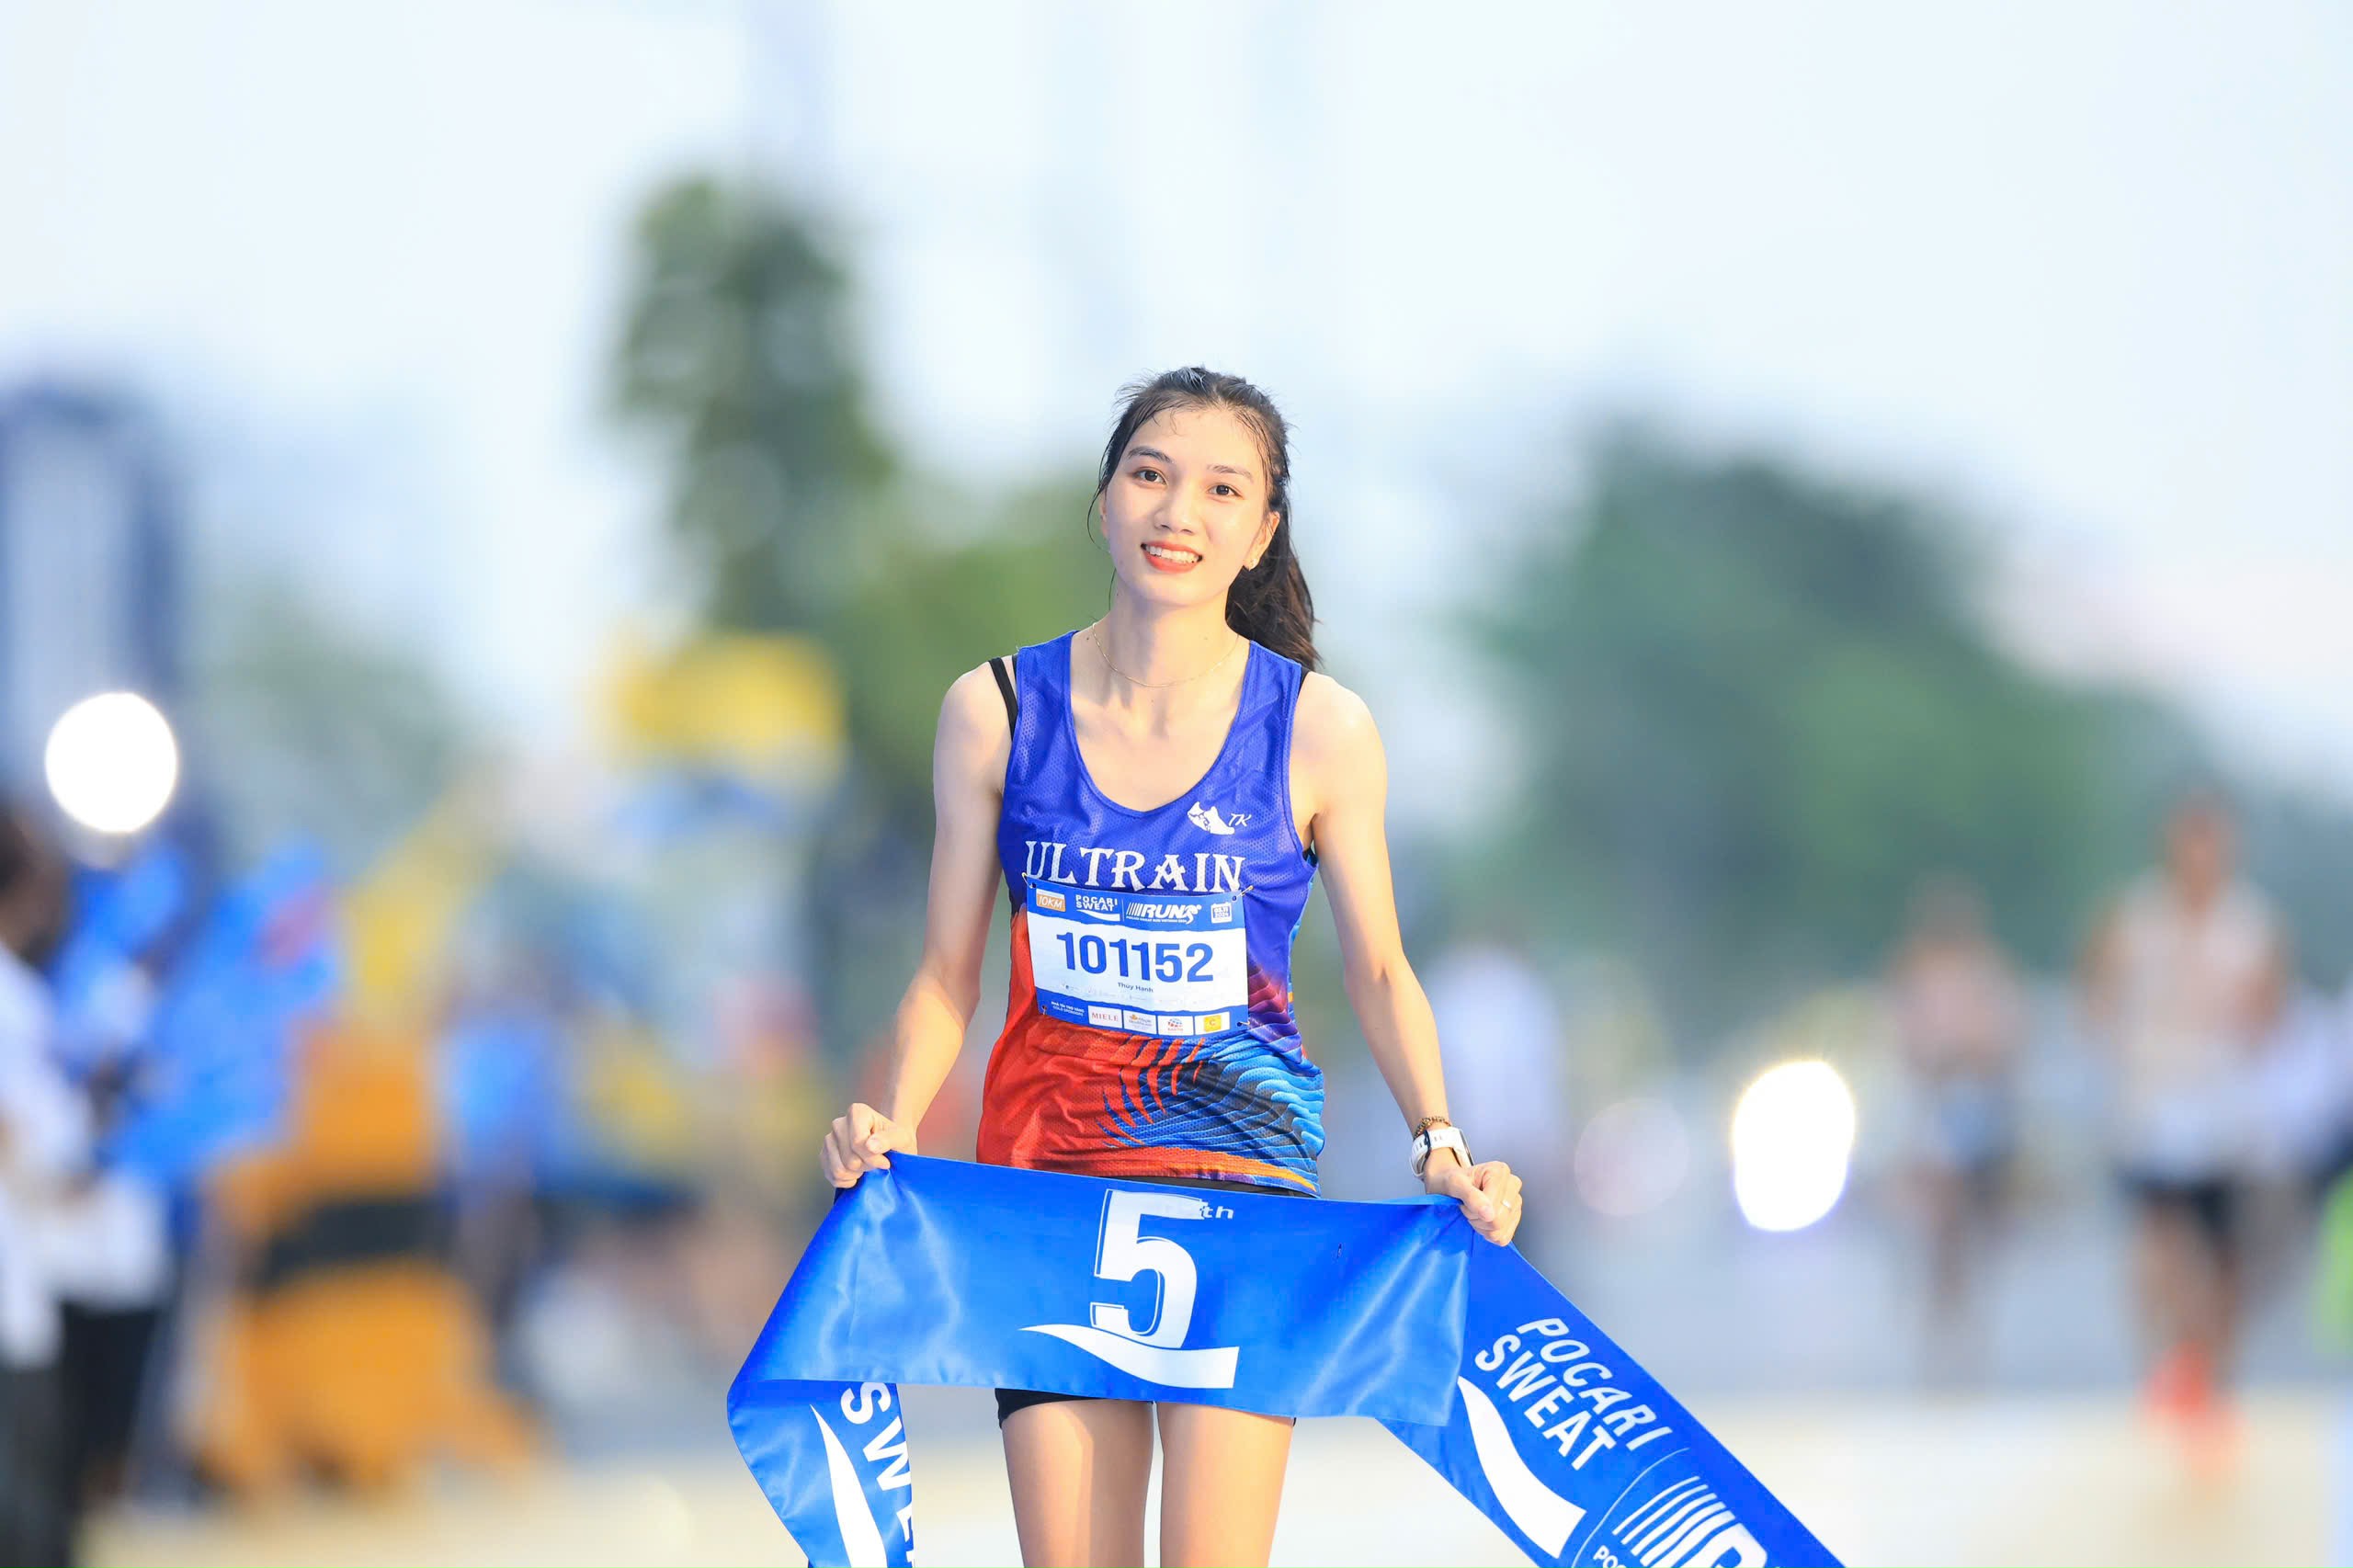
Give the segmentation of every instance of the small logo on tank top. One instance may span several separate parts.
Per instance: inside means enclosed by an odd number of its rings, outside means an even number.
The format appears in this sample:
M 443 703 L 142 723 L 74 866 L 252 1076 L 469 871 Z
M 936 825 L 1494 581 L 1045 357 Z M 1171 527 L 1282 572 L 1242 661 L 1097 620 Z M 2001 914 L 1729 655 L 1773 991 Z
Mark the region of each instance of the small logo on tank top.
M 1197 801 L 1188 809 L 1188 817 L 1192 823 L 1211 833 L 1222 835 L 1229 835 L 1248 824 L 1250 818 L 1248 812 L 1222 816 L 1214 805 Z

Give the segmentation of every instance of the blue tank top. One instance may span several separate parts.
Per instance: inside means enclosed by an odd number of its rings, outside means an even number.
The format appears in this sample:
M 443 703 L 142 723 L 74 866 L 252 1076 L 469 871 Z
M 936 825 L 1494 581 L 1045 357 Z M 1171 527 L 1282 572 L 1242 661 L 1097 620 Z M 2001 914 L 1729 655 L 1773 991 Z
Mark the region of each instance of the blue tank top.
M 1192 789 L 1159 808 L 1139 812 L 1108 799 L 1080 756 L 1069 692 L 1074 631 L 1015 655 L 1016 714 L 997 842 L 1013 912 L 1013 968 L 1006 1028 L 992 1055 L 983 1103 L 980 1156 L 983 1161 L 1110 1176 L 1170 1176 L 1233 1180 L 1313 1192 L 1323 1138 L 1321 1071 L 1303 1055 L 1290 994 L 1290 954 L 1316 869 L 1295 828 L 1289 787 L 1291 739 L 1302 666 L 1255 642 L 1247 643 L 1239 707 L 1220 754 Z

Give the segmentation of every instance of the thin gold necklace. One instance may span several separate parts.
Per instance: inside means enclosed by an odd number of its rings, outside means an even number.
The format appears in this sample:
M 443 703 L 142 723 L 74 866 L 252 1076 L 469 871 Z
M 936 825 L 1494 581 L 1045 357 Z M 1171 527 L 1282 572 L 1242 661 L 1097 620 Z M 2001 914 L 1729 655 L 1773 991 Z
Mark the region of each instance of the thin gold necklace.
M 1158 683 L 1142 681 L 1121 670 L 1110 660 L 1099 627 L 1094 628 L 1091 640 L 1107 667 L 1125 680 L 1139 687 L 1159 689 L 1189 683 L 1215 671 L 1230 659 L 1237 649 L 1246 644 L 1249 640 L 1237 634 L 1233 644 L 1217 662 L 1194 675 L 1176 681 Z

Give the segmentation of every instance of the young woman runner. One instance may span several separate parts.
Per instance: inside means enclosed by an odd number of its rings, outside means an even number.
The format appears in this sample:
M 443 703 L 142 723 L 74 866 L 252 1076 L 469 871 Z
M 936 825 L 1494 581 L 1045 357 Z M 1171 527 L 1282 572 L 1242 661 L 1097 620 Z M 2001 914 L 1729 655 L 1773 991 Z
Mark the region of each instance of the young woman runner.
M 1101 459 L 1095 500 L 1116 582 L 1101 621 L 968 671 L 946 694 L 935 753 L 936 832 L 923 955 L 899 1010 L 881 1106 L 852 1105 L 824 1141 L 824 1172 L 841 1188 L 916 1146 L 915 1129 L 957 1057 L 977 995 L 991 907 L 1001 881 L 1012 903 L 1012 975 L 1006 1026 L 987 1066 L 977 1153 L 982 1162 L 1183 1185 L 1233 1184 L 1312 1197 L 1323 1136 L 1321 1070 L 1303 1054 L 1289 987 L 1290 949 L 1317 869 L 1324 871 L 1354 1012 L 1413 1134 L 1413 1166 L 1429 1192 L 1455 1197 L 1481 1235 L 1507 1244 L 1521 1216 L 1520 1182 L 1501 1161 L 1474 1165 L 1447 1114 L 1433 1014 L 1401 948 L 1385 835 L 1386 762 L 1365 703 L 1315 669 L 1311 598 L 1291 546 L 1287 426 L 1269 398 L 1245 380 L 1194 367 L 1132 385 Z M 1164 1448 L 1160 1557 L 1164 1564 L 1265 1563 L 1271 1547 L 1292 1424 L 1247 1411 L 999 1390 L 999 1413 L 1021 1550 L 1029 1564 L 1140 1563 L 1155 1421 Z

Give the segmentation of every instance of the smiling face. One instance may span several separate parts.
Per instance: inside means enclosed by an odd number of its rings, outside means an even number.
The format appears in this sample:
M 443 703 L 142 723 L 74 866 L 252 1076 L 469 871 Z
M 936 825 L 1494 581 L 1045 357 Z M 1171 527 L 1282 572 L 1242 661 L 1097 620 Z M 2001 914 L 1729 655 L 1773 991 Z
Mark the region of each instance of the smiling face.
M 1119 577 L 1124 588 L 1154 604 L 1188 605 L 1222 598 L 1245 567 L 1264 553 L 1280 520 L 1267 508 L 1269 486 L 1266 458 L 1251 425 L 1226 408 L 1213 406 L 1168 409 L 1141 425 L 1130 438 L 1100 497 L 1105 539 Z

